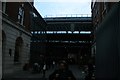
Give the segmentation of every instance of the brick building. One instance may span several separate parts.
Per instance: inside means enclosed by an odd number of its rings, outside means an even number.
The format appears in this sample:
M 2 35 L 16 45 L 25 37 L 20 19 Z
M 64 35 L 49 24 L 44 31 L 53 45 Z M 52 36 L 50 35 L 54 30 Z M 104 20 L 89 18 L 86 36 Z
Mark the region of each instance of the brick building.
M 2 14 L 2 54 L 3 70 L 3 78 L 6 74 L 13 73 L 17 70 L 23 69 L 22 68 L 22 66 L 29 61 L 30 49 L 30 45 L 31 35 L 30 31 L 31 25 L 31 14 L 33 7 L 33 2 L 2 2 L 2 12 L 1 10 Z
M 119 34 L 120 30 L 120 23 L 119 25 L 120 21 L 120 2 L 92 2 L 91 8 L 92 10 L 92 14 L 94 30 L 94 34 L 97 34 L 94 37 L 94 44 L 92 49 L 95 50 L 96 55 L 95 54 L 96 60 L 95 59 L 96 63 L 96 79 L 99 80 L 104 80 L 102 79 L 109 80 L 119 80 L 120 78 L 119 76 L 120 72 L 120 62 L 119 64 L 120 60 L 120 56 L 119 58 L 120 54 L 119 50 L 120 48 L 120 32 Z M 95 49 L 97 45 L 97 49 L 96 51 Z
M 107 14 L 108 12 L 109 14 L 109 10 L 110 11 L 112 7 L 116 2 L 97 2 L 95 1 L 94 3 L 94 0 L 92 0 L 91 4 L 91 8 L 92 12 L 91 10 L 92 14 L 92 19 L 93 27 L 94 31 L 93 29 L 94 37 L 93 43 L 94 43 L 92 47 L 92 54 L 95 55 L 96 53 L 96 32 L 102 22 Z
M 92 12 L 93 25 L 95 28 L 96 30 L 98 27 L 101 23 L 107 14 L 115 3 L 116 2 L 92 2 L 91 6 Z

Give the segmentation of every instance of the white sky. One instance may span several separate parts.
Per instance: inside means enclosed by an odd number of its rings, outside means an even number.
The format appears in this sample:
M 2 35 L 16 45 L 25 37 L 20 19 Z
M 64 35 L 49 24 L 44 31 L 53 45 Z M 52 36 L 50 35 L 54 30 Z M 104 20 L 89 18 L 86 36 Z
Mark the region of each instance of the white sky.
M 46 15 L 49 16 L 58 16 L 59 14 L 59 17 L 62 13 L 62 15 L 69 14 L 69 15 L 72 14 L 91 14 L 91 0 L 80 0 L 82 1 L 78 0 L 33 0 L 35 1 L 34 5 L 42 17 L 45 17 Z

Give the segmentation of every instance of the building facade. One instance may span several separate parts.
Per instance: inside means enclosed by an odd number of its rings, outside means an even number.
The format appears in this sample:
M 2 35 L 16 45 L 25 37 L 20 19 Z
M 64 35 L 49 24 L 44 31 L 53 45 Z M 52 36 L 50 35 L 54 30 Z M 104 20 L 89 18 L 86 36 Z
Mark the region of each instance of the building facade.
M 93 21 L 93 25 L 95 28 L 96 30 L 98 28 L 101 23 L 104 19 L 107 14 L 108 12 L 109 14 L 109 12 L 112 7 L 116 2 L 93 2 L 91 3 L 92 17 Z
M 108 14 L 112 7 L 116 2 L 99 2 L 92 0 L 91 4 L 91 8 L 92 12 L 91 10 L 92 14 L 92 18 L 93 28 L 93 33 L 94 41 L 93 39 L 92 53 L 94 57 L 96 53 L 96 33 L 97 29 L 101 26 L 100 25 L 104 19 L 107 14 Z
M 2 12 L 1 10 L 2 14 L 2 54 L 3 70 L 3 77 L 8 74 L 11 73 L 13 73 L 18 70 L 21 70 L 23 65 L 26 63 L 28 63 L 30 55 L 30 45 L 31 35 L 30 31 L 31 25 L 31 14 L 33 6 L 33 2 L 2 2 Z
M 33 19 L 32 24 L 31 30 L 32 36 L 31 40 L 30 53 L 30 62 L 31 66 L 32 64 L 37 62 L 38 63 L 45 61 L 41 59 L 41 56 L 45 56 L 46 52 L 46 42 L 45 44 L 46 38 L 46 25 L 47 25 L 45 21 L 41 16 L 38 11 L 34 8 L 33 9 L 33 10 L 32 21 Z
M 96 34 L 94 38 L 94 43 L 93 47 L 96 48 L 97 48 L 95 57 L 96 57 L 96 79 L 99 80 L 107 79 L 108 80 L 119 80 L 120 78 L 119 76 L 120 72 L 120 66 L 119 68 L 120 64 L 119 62 L 120 60 L 120 54 L 119 49 L 120 43 L 119 45 L 120 37 L 120 32 L 119 34 L 120 28 L 119 29 L 120 25 L 120 2 L 97 2 L 93 3 L 93 1 L 91 6 L 92 10 L 92 15 L 93 21 L 93 25 L 95 29 L 94 30 L 94 34 Z

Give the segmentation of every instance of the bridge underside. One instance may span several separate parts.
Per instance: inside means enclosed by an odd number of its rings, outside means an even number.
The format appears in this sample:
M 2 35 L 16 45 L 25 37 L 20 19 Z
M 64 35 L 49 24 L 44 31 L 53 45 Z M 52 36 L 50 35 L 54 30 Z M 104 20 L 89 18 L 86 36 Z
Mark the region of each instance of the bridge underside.
M 48 23 L 47 30 L 45 31 L 49 32 L 45 35 L 47 36 L 46 49 L 46 56 L 49 56 L 54 57 L 58 59 L 66 59 L 71 58 L 76 59 L 74 60 L 78 63 L 80 59 L 81 55 L 84 59 L 86 58 L 90 56 L 91 56 L 91 51 L 92 41 L 93 35 L 92 37 L 92 27 L 91 18 L 87 17 L 89 18 L 70 18 L 66 19 L 62 18 L 59 19 L 55 18 L 53 20 L 49 19 L 45 19 L 45 21 Z M 85 31 L 90 32 L 91 32 L 91 33 L 85 34 L 84 32 L 83 34 L 81 33 L 82 31 L 87 32 Z
M 41 29 L 37 30 L 39 29 L 34 30 L 34 32 L 33 33 L 35 38 L 33 39 L 31 44 L 36 46 L 36 48 L 33 47 L 32 50 L 35 50 L 32 52 L 34 52 L 39 55 L 35 55 L 38 56 L 41 54 L 47 56 L 45 57 L 53 58 L 58 60 L 60 59 L 64 59 L 73 58 L 77 64 L 78 63 L 79 63 L 80 58 L 88 59 L 91 55 L 91 49 L 93 37 L 92 32 L 93 28 L 92 25 L 92 21 L 90 17 L 85 17 L 81 18 L 82 17 L 78 18 L 47 18 L 43 19 L 46 21 L 47 25 L 46 29 L 44 31 Z M 44 46 L 44 49 L 42 49 L 43 48 Z M 42 52 L 40 51 L 43 50 Z M 46 53 L 41 53 L 44 52 Z M 44 36 L 44 40 L 43 38 Z M 41 46 L 41 49 L 40 48 Z

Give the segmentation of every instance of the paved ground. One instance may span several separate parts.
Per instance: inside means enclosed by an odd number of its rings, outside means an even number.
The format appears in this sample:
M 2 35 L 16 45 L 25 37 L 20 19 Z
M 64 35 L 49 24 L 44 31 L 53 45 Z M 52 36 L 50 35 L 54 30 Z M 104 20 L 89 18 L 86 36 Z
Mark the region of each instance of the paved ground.
M 71 68 L 70 69 L 73 73 L 76 78 L 76 79 L 81 80 L 83 80 L 85 76 L 85 74 L 82 70 L 77 67 L 79 66 L 73 65 L 69 67 Z
M 42 73 L 34 74 L 33 74 L 29 71 L 24 71 L 20 70 L 22 71 L 17 71 L 16 73 L 7 75 L 6 77 L 8 78 L 4 80 L 43 80 L 45 79 L 41 77 L 43 76 Z M 77 65 L 71 65 L 69 66 L 70 70 L 72 70 L 73 73 L 77 80 L 84 80 L 85 74 L 84 72 L 83 74 L 83 71 L 79 69 Z M 46 71 L 45 80 L 48 79 L 49 75 L 56 69 L 51 69 Z M 11 79 L 11 77 L 12 77 L 12 78 Z

